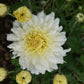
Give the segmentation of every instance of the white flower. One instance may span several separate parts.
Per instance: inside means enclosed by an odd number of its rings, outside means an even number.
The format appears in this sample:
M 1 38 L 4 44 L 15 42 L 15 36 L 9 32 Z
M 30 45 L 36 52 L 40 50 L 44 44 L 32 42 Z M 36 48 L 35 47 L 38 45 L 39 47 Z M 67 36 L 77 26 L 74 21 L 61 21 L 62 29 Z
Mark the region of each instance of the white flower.
M 76 16 L 78 22 L 83 22 L 84 20 L 84 14 L 82 13 L 78 13 Z
M 29 22 L 25 23 L 20 23 L 17 21 L 16 20 L 13 24 L 13 28 L 10 30 L 14 33 L 10 34 L 7 35 L 7 40 L 12 41 L 14 42 L 7 47 L 10 48 L 13 50 L 14 58 L 17 57 L 19 57 L 19 64 L 20 64 L 22 69 L 26 69 L 30 71 L 31 71 L 31 73 L 37 74 L 41 73 L 44 74 L 46 70 L 51 72 L 52 70 L 57 69 L 58 69 L 57 64 L 61 63 L 62 65 L 64 62 L 63 58 L 66 54 L 66 53 L 70 51 L 70 49 L 68 49 L 64 50 L 62 46 L 65 42 L 67 38 L 66 39 L 65 32 L 61 32 L 62 30 L 62 26 L 59 26 L 59 18 L 54 19 L 55 14 L 52 12 L 51 14 L 47 15 L 42 11 L 43 12 L 38 13 L 36 17 L 36 15 L 32 15 L 32 19 Z

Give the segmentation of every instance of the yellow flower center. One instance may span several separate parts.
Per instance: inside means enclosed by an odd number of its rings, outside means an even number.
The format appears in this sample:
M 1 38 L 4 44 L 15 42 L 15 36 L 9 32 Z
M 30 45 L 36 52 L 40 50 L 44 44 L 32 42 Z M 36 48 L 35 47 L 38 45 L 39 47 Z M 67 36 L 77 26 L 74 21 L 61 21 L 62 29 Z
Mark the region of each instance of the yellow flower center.
M 59 84 L 63 83 L 61 82 L 63 81 L 59 80 Z
M 24 13 L 22 13 L 21 16 L 24 16 Z
M 26 41 L 29 49 L 33 51 L 40 50 L 38 49 L 43 49 L 46 43 L 45 39 L 42 37 L 40 36 L 42 35 L 35 34 L 37 35 L 32 34 L 34 35 L 30 35 L 29 37 L 25 37 L 27 38 Z
M 52 35 L 46 34 L 44 33 L 46 32 L 44 32 L 39 29 L 38 30 L 34 29 L 36 30 L 31 30 L 27 33 L 26 31 L 26 34 L 24 36 L 24 51 L 29 54 L 32 56 L 30 57 L 34 56 L 35 57 L 41 55 L 41 56 L 45 56 L 47 53 L 45 52 L 49 52 L 51 49 L 50 45 L 54 44 L 53 43 L 53 40 Z
M 44 39 L 39 36 L 35 36 L 37 37 L 32 37 L 28 40 L 29 46 L 30 46 L 34 49 L 38 48 L 42 48 L 44 44 L 45 44 Z
M 25 77 L 22 77 L 22 79 L 25 79 Z

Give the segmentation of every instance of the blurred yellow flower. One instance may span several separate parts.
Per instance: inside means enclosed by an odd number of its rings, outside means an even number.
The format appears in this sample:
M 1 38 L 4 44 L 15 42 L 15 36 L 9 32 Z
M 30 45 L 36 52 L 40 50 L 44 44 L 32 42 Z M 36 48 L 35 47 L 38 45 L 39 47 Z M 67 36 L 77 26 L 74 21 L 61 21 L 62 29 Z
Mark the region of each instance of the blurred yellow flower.
M 32 79 L 30 72 L 26 71 L 22 71 L 16 75 L 16 79 L 17 83 L 22 84 L 29 84 L 27 83 L 31 82 L 31 77 Z
M 67 84 L 67 80 L 65 76 L 65 75 L 64 75 L 59 74 L 55 75 L 53 82 L 53 84 Z
M 4 80 L 5 79 L 7 75 L 7 72 L 4 68 L 0 68 L 0 82 Z
M 4 4 L 0 3 L 0 17 L 2 17 L 6 15 L 8 11 L 8 7 Z
M 65 1 L 70 2 L 72 0 L 67 0 Z
M 30 10 L 25 6 L 18 8 L 17 10 L 13 12 L 14 15 L 19 22 L 28 22 L 31 18 L 32 15 Z
M 79 6 L 78 9 L 81 10 L 82 10 L 82 6 Z
M 78 13 L 76 16 L 77 21 L 79 22 L 83 22 L 84 20 L 84 14 L 82 13 Z

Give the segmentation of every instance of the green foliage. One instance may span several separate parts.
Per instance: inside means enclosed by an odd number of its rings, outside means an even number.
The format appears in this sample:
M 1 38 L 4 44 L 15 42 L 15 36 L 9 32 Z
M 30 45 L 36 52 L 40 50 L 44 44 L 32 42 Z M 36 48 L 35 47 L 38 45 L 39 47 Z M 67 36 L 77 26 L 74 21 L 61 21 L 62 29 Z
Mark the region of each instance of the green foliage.
M 84 55 L 81 55 L 80 57 L 80 61 L 82 64 L 83 66 L 84 64 Z
M 22 6 L 26 6 L 29 7 L 28 1 L 26 0 L 23 1 L 13 5 L 9 5 L 9 12 L 11 13 L 18 8 Z
M 43 0 L 28 0 L 30 1 L 26 0 L 23 0 L 22 2 L 12 5 L 8 6 L 10 7 L 10 13 L 11 13 L 19 7 L 24 6 L 22 5 L 26 5 L 26 6 L 31 9 L 33 14 L 37 14 L 39 11 L 44 10 L 46 14 L 48 14 L 52 12 L 52 11 L 56 13 L 55 17 L 59 17 L 60 19 L 60 25 L 63 25 L 64 28 L 63 31 L 66 31 L 67 40 L 64 46 L 64 48 L 71 48 L 71 52 L 67 54 L 67 56 L 63 59 L 67 62 L 63 63 L 65 64 L 59 65 L 58 64 L 59 68 L 59 69 L 52 72 L 46 72 L 43 76 L 42 74 L 38 75 L 33 75 L 32 73 L 32 80 L 30 84 L 52 84 L 54 75 L 60 72 L 61 73 L 65 75 L 66 75 L 68 82 L 68 84 L 80 84 L 84 82 L 84 22 L 82 23 L 77 22 L 76 17 L 75 17 L 77 13 L 81 12 L 84 13 L 84 4 L 83 6 L 84 0 L 72 0 L 69 2 L 66 0 L 44 0 L 46 3 L 45 5 L 41 4 Z M 16 67 L 14 71 L 9 75 L 12 75 L 12 80 L 14 80 L 14 81 L 11 82 L 11 84 L 18 84 L 15 82 L 15 77 L 16 75 L 20 70 L 20 65 L 19 67 L 18 59 L 12 59 L 11 61 L 15 66 Z M 79 6 L 83 7 L 81 8 L 83 9 L 79 10 Z
M 13 71 L 10 71 L 8 74 L 12 76 L 12 81 L 9 83 L 13 84 L 17 84 L 16 81 L 16 74 L 20 72 L 21 70 L 19 63 L 18 58 L 14 59 L 11 59 L 11 63 L 15 66 Z M 12 54 L 11 57 L 13 57 Z
M 12 59 L 11 61 L 16 67 L 20 67 L 17 57 L 16 59 Z

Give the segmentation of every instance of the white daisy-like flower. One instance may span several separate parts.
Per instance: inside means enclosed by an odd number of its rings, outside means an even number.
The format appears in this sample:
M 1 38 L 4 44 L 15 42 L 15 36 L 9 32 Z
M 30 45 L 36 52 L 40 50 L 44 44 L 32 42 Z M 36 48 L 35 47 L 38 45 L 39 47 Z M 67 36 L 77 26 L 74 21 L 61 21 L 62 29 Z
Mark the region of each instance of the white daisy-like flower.
M 63 64 L 64 62 L 63 57 L 67 55 L 65 54 L 71 50 L 69 49 L 64 50 L 62 46 L 65 42 L 67 38 L 66 39 L 65 32 L 61 32 L 62 30 L 62 26 L 59 26 L 59 18 L 54 19 L 55 13 L 52 12 L 51 14 L 47 15 L 46 15 L 43 10 L 42 12 L 41 12 L 36 15 L 32 15 L 32 19 L 28 22 L 24 23 L 19 23 L 21 22 L 15 21 L 13 24 L 13 28 L 10 30 L 14 33 L 10 34 L 7 35 L 7 40 L 12 41 L 14 42 L 7 47 L 10 48 L 14 51 L 13 52 L 14 57 L 12 58 L 19 57 L 19 64 L 20 64 L 22 69 L 26 69 L 30 71 L 32 71 L 30 72 L 34 74 L 38 74 L 40 73 L 44 74 L 46 70 L 50 72 L 55 69 L 55 70 L 58 69 L 57 64 Z

